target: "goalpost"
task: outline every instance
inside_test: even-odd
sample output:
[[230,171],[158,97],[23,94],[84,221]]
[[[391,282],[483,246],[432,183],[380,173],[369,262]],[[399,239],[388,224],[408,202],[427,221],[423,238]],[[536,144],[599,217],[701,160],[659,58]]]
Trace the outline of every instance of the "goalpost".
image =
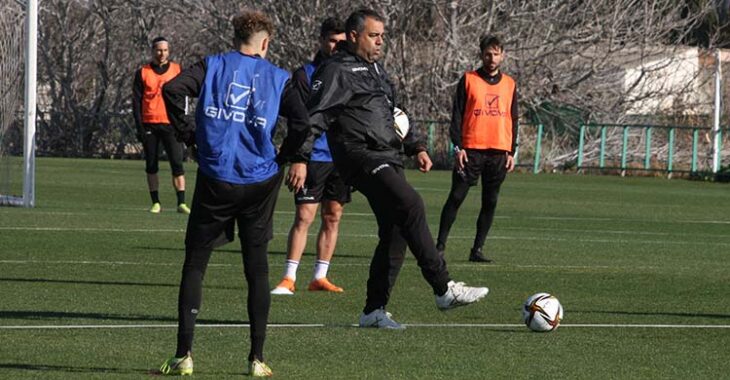
[[[10,129],[16,120],[17,106],[20,85],[17,76],[21,72],[20,57],[24,54],[24,70],[25,74],[23,112],[24,125],[23,130],[22,183],[22,195],[16,195],[9,193],[15,189],[6,189],[0,188],[0,205],[28,207],[35,207],[35,154],[37,75],[37,40],[38,0],[25,0],[25,12],[23,16],[21,1],[16,1],[15,10],[12,2],[5,4],[0,17],[0,62],[0,92],[2,96],[0,100],[0,158],[4,159],[12,153],[7,145],[11,134]],[[25,28],[19,25],[23,17],[25,21]],[[21,32],[25,30],[25,37]],[[2,192],[9,191],[8,195]],[[25,44],[23,49],[23,40]]]

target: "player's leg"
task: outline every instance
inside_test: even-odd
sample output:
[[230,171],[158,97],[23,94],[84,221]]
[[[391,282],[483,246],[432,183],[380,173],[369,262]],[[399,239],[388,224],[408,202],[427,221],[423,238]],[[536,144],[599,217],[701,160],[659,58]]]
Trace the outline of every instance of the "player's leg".
[[185,202],[185,191],[186,187],[183,163],[184,151],[183,144],[177,140],[174,131],[170,125],[161,125],[160,130],[161,140],[168,157],[172,175],[172,185],[176,192],[177,202],[177,211],[188,215],[191,211]]
[[306,246],[308,230],[314,219],[319,205],[318,203],[302,203],[296,205],[295,219],[289,233],[287,243],[287,256],[283,275],[282,279],[272,291],[272,294],[281,295],[291,295],[295,290],[296,273],[304,251]]
[[390,201],[394,216],[394,221],[399,227],[411,251],[416,258],[423,276],[432,287],[435,294],[443,294],[446,289],[446,285],[450,279],[445,260],[438,253],[426,219],[425,206],[421,197],[407,181],[401,168],[385,168],[374,176],[380,185],[384,187]]
[[320,232],[318,236],[317,251],[317,259],[329,262],[333,256],[338,236],[340,222],[344,208],[343,204],[337,201],[327,200],[322,203],[322,210],[321,214],[322,222]]
[[317,260],[314,267],[313,278],[308,289],[313,290],[322,290],[336,292],[343,292],[342,288],[333,284],[327,276],[331,260],[334,254],[338,237],[340,222],[345,204],[350,202],[351,198],[351,194],[349,185],[345,184],[332,163],[327,163],[326,169],[328,173],[322,199],[322,206],[321,217],[322,221],[317,242]]
[[272,294],[283,295],[292,295],[295,290],[296,273],[306,247],[308,231],[315,218],[323,192],[324,184],[324,179],[317,162],[310,162],[307,166],[307,175],[304,186],[295,194],[294,199],[296,207],[296,212],[294,221],[289,233],[287,243],[287,257],[283,274],[282,279],[272,291]]
[[464,170],[457,170],[455,167],[452,172],[452,182],[449,194],[441,212],[437,242],[437,249],[442,255],[445,249],[450,230],[456,218],[459,209],[468,194],[470,187],[476,185],[480,172],[477,165],[478,155],[471,151],[467,150],[467,155],[468,161]]
[[482,248],[492,224],[496,210],[499,192],[507,173],[506,164],[506,156],[503,152],[496,154],[490,154],[486,156],[482,173],[482,183],[481,206],[480,212],[476,224],[476,235],[470,255],[470,261],[479,262],[491,262],[491,260],[484,256],[482,252]]
[[386,199],[388,209],[391,210],[391,220],[400,230],[399,235],[407,241],[408,247],[415,257],[425,280],[430,284],[436,297],[436,304],[441,310],[470,304],[477,301],[487,295],[489,289],[481,287],[470,287],[451,281],[444,258],[438,253],[427,223],[425,212],[425,206],[421,197],[406,180],[401,168],[385,167],[370,177],[375,186],[382,189],[381,195]]
[[[396,210],[397,200],[389,187],[373,174],[363,173],[355,179],[353,185],[366,197],[377,220],[379,240],[370,264],[369,277],[367,283],[367,294],[366,303],[360,321],[361,326],[371,326],[375,323],[375,327],[400,328],[400,325],[395,324],[391,327],[390,318],[384,311],[389,299],[391,291],[394,285],[405,257],[406,242],[397,223],[398,216]],[[390,168],[386,168],[377,173],[387,170],[394,171]],[[381,326],[378,320],[386,322]],[[383,315],[387,316],[387,319],[383,319]]]
[[343,210],[343,205],[337,201],[325,200],[322,204],[322,208],[321,217],[322,221],[318,236],[317,245],[317,258],[314,267],[312,280],[309,285],[309,290],[319,290],[335,292],[343,292],[342,288],[335,285],[327,278],[328,271],[331,260],[334,254],[339,231],[339,225]]
[[237,217],[244,267],[244,273],[248,288],[247,309],[250,326],[251,345],[248,359],[250,363],[258,362],[264,362],[263,348],[266,337],[266,331],[271,299],[269,291],[268,271],[268,243],[273,236],[273,213],[284,171],[280,171],[277,175],[261,183],[243,186],[240,198],[246,204]]
[[186,250],[186,255],[183,267],[178,297],[178,321],[177,346],[175,356],[163,364],[162,372],[168,374],[178,374],[188,370],[192,373],[192,360],[189,364],[189,368],[180,367],[187,362],[178,359],[188,358],[192,350],[195,326],[197,317],[201,309],[202,297],[202,284],[212,250],[221,239],[221,234],[228,234],[230,239],[230,230],[233,226],[235,210],[235,205],[227,201],[230,188],[219,182],[210,179],[199,173],[194,198],[192,212],[187,225],[185,242]]
[[159,213],[161,210],[161,205],[159,197],[159,185],[158,172],[159,168],[158,164],[159,158],[159,149],[160,143],[157,135],[154,130],[154,126],[145,125],[144,128],[145,131],[143,135],[143,151],[145,158],[145,169],[148,189],[152,203],[152,207],[148,210],[152,213]]
[[374,189],[373,191],[361,190],[365,194],[378,222],[378,232],[379,240],[370,264],[367,283],[366,302],[362,313],[359,318],[359,326],[392,329],[404,329],[404,326],[392,319],[392,315],[385,311],[392,290],[405,258],[405,251],[407,244],[401,235],[398,227],[394,222],[394,216],[387,202],[383,201],[388,198],[378,196],[383,194]]

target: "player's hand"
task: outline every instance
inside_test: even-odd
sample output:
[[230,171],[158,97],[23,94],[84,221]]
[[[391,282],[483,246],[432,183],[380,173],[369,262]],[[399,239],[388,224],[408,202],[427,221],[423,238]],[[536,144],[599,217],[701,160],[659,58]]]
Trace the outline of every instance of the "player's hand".
[[506,153],[507,155],[506,164],[505,166],[507,170],[507,172],[512,172],[514,169],[515,165],[513,156]]
[[426,151],[422,151],[417,154],[417,160],[419,168],[420,171],[425,173],[429,171],[432,167],[433,165],[431,160],[427,152]]
[[468,158],[465,150],[462,149],[457,152],[456,151],[455,159],[456,157],[455,163],[459,171],[463,171],[467,162],[468,162]]
[[306,163],[293,163],[290,167],[286,179],[286,183],[290,191],[297,192],[303,188],[305,181],[307,173],[307,167]]

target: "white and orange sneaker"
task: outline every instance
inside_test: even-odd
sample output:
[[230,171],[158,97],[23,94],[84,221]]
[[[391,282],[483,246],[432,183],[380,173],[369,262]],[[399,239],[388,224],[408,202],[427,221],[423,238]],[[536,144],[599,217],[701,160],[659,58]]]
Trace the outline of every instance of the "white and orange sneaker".
[[276,295],[293,295],[295,290],[295,283],[293,279],[289,277],[284,277],[281,281],[271,292],[271,294]]
[[313,280],[309,285],[308,288],[309,291],[322,291],[335,292],[339,293],[344,291],[343,288],[337,286],[333,284],[325,277]]

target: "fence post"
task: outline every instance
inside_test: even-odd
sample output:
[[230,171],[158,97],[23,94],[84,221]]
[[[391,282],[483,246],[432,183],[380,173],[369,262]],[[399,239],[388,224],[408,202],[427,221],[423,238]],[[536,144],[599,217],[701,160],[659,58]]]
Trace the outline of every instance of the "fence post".
[[600,148],[599,165],[599,169],[603,169],[605,165],[605,156],[606,134],[606,126],[601,126],[601,135]]
[[698,168],[697,169],[698,163],[697,165],[698,155],[698,140],[699,130],[696,128],[693,129],[692,148],[691,171],[691,173],[696,173]]
[[585,130],[586,126],[582,124],[580,125],[579,138],[578,156],[577,159],[577,170],[581,170],[583,162],[584,139],[585,135]]
[[668,158],[668,169],[667,167],[668,174],[668,178],[671,178],[673,167],[673,155],[674,145],[675,129],[673,128],[669,128],[669,137]]
[[622,132],[623,136],[622,137],[622,142],[621,165],[621,176],[625,176],[626,172],[627,160],[627,155],[628,133],[628,126],[624,126]]
[[434,132],[435,124],[436,123],[432,122],[428,124],[428,148],[427,146],[428,151],[432,156],[434,153]]
[[541,143],[543,131],[543,125],[538,123],[538,127],[536,139],[535,153],[533,169],[533,174],[537,174],[539,171],[539,167],[541,152]]
[[646,128],[645,133],[645,154],[644,167],[645,171],[650,169],[651,161],[651,144],[652,130],[652,126],[651,128],[650,126]]

